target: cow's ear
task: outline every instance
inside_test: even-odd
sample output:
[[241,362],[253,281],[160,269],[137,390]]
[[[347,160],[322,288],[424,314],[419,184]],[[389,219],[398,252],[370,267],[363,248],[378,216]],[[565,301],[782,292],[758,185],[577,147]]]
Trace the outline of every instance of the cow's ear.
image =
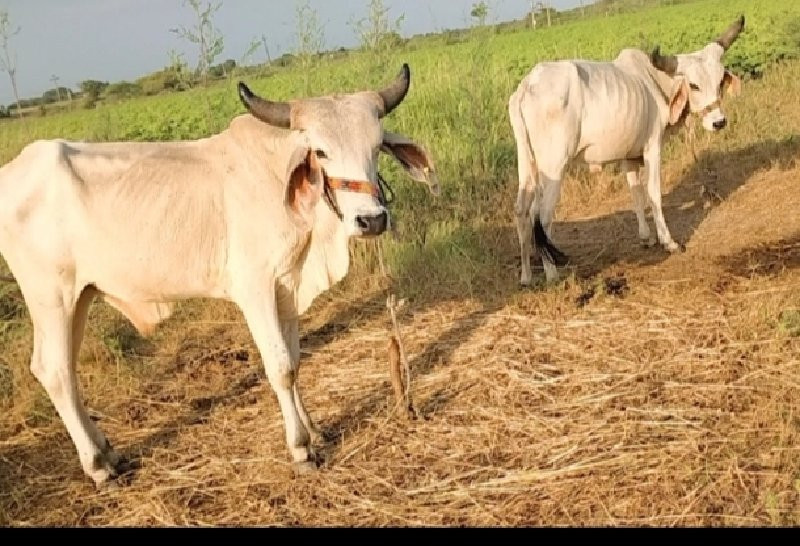
[[674,125],[680,121],[683,116],[685,111],[689,106],[689,95],[690,91],[688,83],[685,78],[680,78],[677,89],[672,95],[669,106],[669,124]]
[[384,131],[384,136],[382,144],[382,151],[394,157],[414,180],[426,183],[431,193],[438,196],[440,192],[438,181],[432,159],[424,148],[404,136]]
[[324,173],[313,150],[309,149],[301,151],[302,156],[291,171],[286,191],[286,205],[306,222],[312,222],[315,207],[321,196],[324,188]]
[[738,96],[741,92],[741,81],[739,77],[727,70],[726,69],[721,83],[721,94],[726,92],[734,97]]

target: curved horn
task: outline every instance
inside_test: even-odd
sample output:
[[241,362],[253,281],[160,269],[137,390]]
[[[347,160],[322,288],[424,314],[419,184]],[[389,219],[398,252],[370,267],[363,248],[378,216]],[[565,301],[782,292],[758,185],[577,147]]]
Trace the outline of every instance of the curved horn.
[[381,117],[387,115],[402,102],[405,97],[410,85],[410,70],[408,64],[404,63],[400,72],[393,83],[378,93],[383,102],[383,109]]
[[663,56],[660,51],[660,46],[656,46],[650,57],[651,61],[655,68],[664,72],[671,76],[676,73],[678,66],[678,60],[675,55]]
[[722,46],[724,50],[727,50],[737,38],[744,27],[745,21],[744,15],[741,15],[738,19],[731,24],[729,28],[722,33],[715,42]]
[[238,87],[238,91],[240,99],[249,112],[255,117],[260,120],[271,125],[284,128],[290,128],[290,119],[291,107],[289,103],[283,102],[274,102],[263,99],[254,94],[243,82],[239,82]]

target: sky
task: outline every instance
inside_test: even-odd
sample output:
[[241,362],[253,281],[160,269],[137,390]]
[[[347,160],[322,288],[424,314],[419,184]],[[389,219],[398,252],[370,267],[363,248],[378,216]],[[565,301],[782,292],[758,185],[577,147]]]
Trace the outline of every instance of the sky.
[[[21,98],[36,96],[55,86],[51,78],[58,76],[58,85],[76,89],[80,80],[95,79],[111,82],[134,79],[167,66],[171,49],[184,55],[190,66],[197,66],[196,46],[171,33],[170,28],[193,26],[193,11],[183,0],[0,0],[0,10],[7,10],[13,25],[21,27],[20,32],[11,39],[11,49],[17,56],[17,80]],[[230,58],[239,61],[254,38],[265,36],[270,55],[275,58],[295,48],[295,13],[298,0],[222,0],[222,5],[215,15],[215,25],[224,37],[225,49],[216,62]],[[384,0],[392,19],[405,15],[400,30],[404,36],[470,26],[469,11],[475,0]],[[324,27],[325,49],[354,46],[357,42],[352,23],[366,15],[369,0],[309,0]],[[497,22],[520,18],[529,10],[531,0],[486,0],[489,7],[489,22]],[[13,96],[9,78],[5,73],[0,73],[0,104],[11,104]],[[581,0],[551,0],[555,10],[577,6]],[[253,55],[252,62],[265,62],[266,54],[262,46]]]

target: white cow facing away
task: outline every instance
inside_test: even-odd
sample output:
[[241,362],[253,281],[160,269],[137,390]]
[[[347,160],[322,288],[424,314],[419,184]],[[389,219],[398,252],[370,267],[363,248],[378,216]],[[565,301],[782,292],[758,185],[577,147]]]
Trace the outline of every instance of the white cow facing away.
[[387,228],[389,217],[377,171],[379,151],[393,155],[414,179],[427,182],[434,195],[438,192],[433,163],[424,149],[402,136],[384,131],[380,121],[404,100],[411,80],[406,64],[397,79],[383,90],[281,102],[262,100],[240,82],[239,95],[247,110],[219,134],[196,141],[140,143],[86,143],[57,140],[33,142],[0,170],[0,248],[22,292],[33,323],[32,372],[42,384],[70,434],[84,471],[99,486],[115,476],[120,458],[87,413],[79,395],[75,369],[89,306],[98,295],[125,314],[141,332],[146,332],[170,314],[173,301],[193,297],[223,298],[240,307],[259,351],[282,412],[289,451],[298,471],[316,467],[310,441],[318,434],[304,406],[297,383],[299,359],[298,319],[315,297],[343,278],[349,267],[348,238],[378,236]]
[[[521,254],[521,284],[528,285],[531,281],[530,253],[532,233],[548,282],[558,279],[556,266],[564,263],[565,257],[550,241],[552,220],[559,199],[562,176],[567,163],[579,155],[594,169],[607,162],[621,162],[630,188],[641,240],[648,245],[654,244],[645,216],[645,204],[649,200],[659,242],[672,253],[681,247],[673,240],[662,213],[660,164],[662,144],[667,127],[676,125],[690,113],[701,115],[703,127],[711,132],[721,130],[728,123],[719,102],[726,89],[737,95],[741,81],[723,66],[722,57],[744,28],[744,19],[742,15],[713,42],[692,53],[664,56],[657,46],[650,56],[636,49],[624,49],[613,62],[570,60],[538,63],[521,82],[510,98],[508,108],[517,148],[519,184],[515,210]],[[646,170],[647,194],[638,173],[642,164]]]

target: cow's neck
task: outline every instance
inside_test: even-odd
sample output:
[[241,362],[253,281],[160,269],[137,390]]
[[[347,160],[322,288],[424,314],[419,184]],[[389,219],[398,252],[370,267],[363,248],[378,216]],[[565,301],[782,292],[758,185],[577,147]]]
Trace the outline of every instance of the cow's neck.
[[301,259],[300,276],[296,291],[297,313],[301,314],[306,311],[316,297],[342,280],[349,270],[349,249],[348,242],[349,238],[342,222],[330,209],[323,200],[318,209],[317,219],[311,231],[306,253]]

